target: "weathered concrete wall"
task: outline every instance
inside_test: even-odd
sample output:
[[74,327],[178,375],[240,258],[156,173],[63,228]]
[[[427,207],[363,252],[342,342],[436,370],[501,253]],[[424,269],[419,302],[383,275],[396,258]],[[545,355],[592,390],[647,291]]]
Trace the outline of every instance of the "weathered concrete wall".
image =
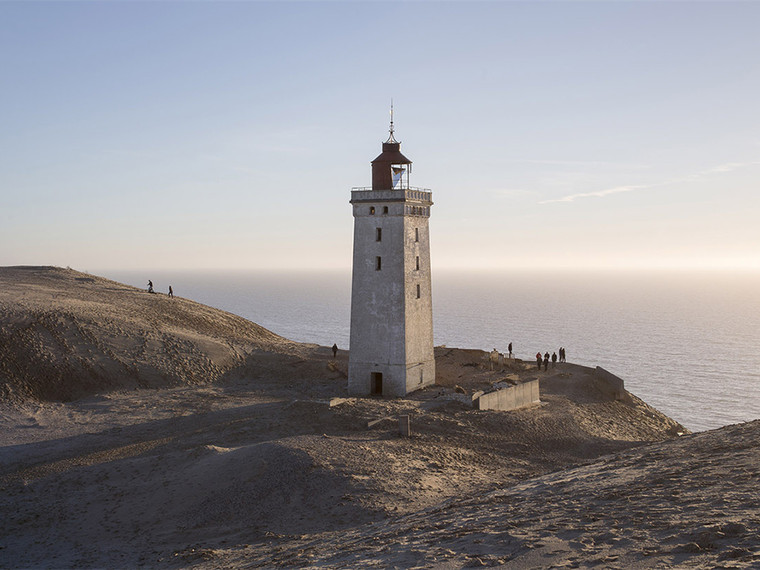
[[595,368],[596,385],[600,390],[616,400],[625,401],[629,401],[630,398],[624,387],[624,381],[608,371],[598,366]]
[[406,292],[405,321],[405,360],[408,370],[406,388],[407,393],[435,383],[435,368],[433,342],[432,289],[430,254],[429,229],[428,217],[420,216],[404,216],[404,279]]
[[[397,396],[406,394],[406,384],[404,340],[405,307],[403,240],[404,224],[401,215],[382,214],[382,203],[369,204],[364,203],[353,206],[355,214],[351,315],[349,365],[349,393],[358,395],[370,393],[371,372],[383,373],[383,394]],[[382,238],[378,242],[376,234],[378,227],[382,232]],[[376,214],[369,215],[369,209],[373,205]],[[376,266],[378,256],[381,260],[380,270]]]
[[476,409],[483,410],[510,410],[540,402],[539,391],[539,380],[537,379],[532,381],[523,383],[516,386],[511,387],[484,394],[473,400],[473,405]]
[[428,219],[431,193],[413,190],[387,191],[353,191],[352,196],[354,215],[354,240],[348,389],[352,395],[370,394],[372,373],[382,373],[382,395],[401,396],[435,382],[435,367],[433,347],[432,302]]

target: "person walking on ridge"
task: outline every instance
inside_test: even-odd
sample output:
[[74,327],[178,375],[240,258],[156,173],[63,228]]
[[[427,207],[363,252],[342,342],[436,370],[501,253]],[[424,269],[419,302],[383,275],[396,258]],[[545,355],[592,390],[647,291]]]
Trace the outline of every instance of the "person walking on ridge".
[[536,356],[538,370],[542,369],[541,368],[542,358],[542,356],[539,350]]
[[332,346],[333,357],[336,358],[338,350],[338,347],[336,343]]
[[513,346],[511,341],[508,346],[508,356],[510,360],[512,357],[512,350]]
[[550,356],[547,350],[544,356],[544,370],[547,371],[548,369],[548,365],[550,357]]
[[150,293],[154,293],[152,280],[149,280],[148,283],[148,292]]
[[169,297],[172,298],[174,297],[173,292],[172,286],[170,285],[169,284],[168,293]]

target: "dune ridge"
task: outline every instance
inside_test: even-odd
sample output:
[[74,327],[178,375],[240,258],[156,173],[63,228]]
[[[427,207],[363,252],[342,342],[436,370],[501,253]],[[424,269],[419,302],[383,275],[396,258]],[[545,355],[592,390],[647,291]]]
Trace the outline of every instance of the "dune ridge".
[[0,267],[0,395],[4,399],[72,400],[107,389],[149,388],[217,381],[232,369],[240,366],[252,351],[297,355],[299,346],[241,317],[179,297],[173,298],[68,269],[49,267]]

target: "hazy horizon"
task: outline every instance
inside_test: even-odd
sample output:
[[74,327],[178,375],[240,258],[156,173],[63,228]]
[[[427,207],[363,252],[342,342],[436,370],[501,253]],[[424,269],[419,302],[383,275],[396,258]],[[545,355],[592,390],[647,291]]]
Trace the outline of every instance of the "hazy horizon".
[[[534,267],[530,266],[498,267],[432,266],[433,273],[443,273],[460,274],[464,272],[492,275],[507,275],[515,273],[524,273],[591,274],[595,273],[604,274],[706,274],[760,274],[760,267],[672,267],[654,266],[648,267],[614,266],[606,267],[600,266],[592,267],[544,266]],[[160,267],[136,267],[130,268],[108,267],[85,269],[68,266],[57,266],[91,274],[149,272],[199,273],[210,272],[223,274],[244,273],[344,273],[351,275],[352,266],[336,267],[178,267],[174,268]],[[15,264],[19,265],[33,265],[31,264]]]
[[[684,424],[702,429],[755,418],[760,400],[757,347],[760,317],[760,272],[701,271],[697,272],[562,272],[541,270],[537,271],[487,272],[433,271],[433,328],[435,345],[472,349],[504,351],[510,341],[518,358],[530,360],[536,352],[566,346],[570,363],[601,366],[625,379],[627,389]],[[145,289],[149,278],[158,292],[166,294],[171,284],[175,295],[237,314],[291,340],[349,349],[351,278],[349,269],[337,271],[165,271],[109,272],[104,276]]]

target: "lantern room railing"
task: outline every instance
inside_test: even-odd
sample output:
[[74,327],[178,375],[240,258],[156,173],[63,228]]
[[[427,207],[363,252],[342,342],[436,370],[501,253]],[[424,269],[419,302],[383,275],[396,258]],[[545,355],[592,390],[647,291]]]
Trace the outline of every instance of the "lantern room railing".
[[[393,190],[375,190],[375,192],[386,192],[394,194],[403,192],[403,196],[404,200],[417,200],[425,202],[429,202],[432,201],[432,192],[430,189],[411,187]],[[353,187],[351,192],[369,192],[373,191],[373,187]]]

